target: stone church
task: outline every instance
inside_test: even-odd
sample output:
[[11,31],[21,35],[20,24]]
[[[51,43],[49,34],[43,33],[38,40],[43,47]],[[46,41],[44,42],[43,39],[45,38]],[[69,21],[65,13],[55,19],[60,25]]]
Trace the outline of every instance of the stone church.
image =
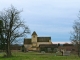
[[38,37],[37,33],[34,31],[31,36],[33,36],[31,38],[27,38],[27,40],[25,37],[24,42],[24,46],[26,50],[31,51],[39,51],[40,48],[38,47],[43,44],[45,45],[52,44],[51,39],[51,37]]

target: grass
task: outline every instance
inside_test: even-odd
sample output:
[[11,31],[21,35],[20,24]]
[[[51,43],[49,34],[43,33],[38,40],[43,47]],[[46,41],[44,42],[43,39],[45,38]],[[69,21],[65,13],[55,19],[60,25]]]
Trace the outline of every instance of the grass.
[[76,56],[73,55],[69,56],[56,56],[52,53],[46,54],[48,53],[43,54],[35,52],[25,52],[27,53],[19,52],[13,52],[12,55],[13,53],[13,57],[7,58],[3,58],[1,57],[5,54],[4,53],[0,53],[0,60],[80,60],[80,58]]

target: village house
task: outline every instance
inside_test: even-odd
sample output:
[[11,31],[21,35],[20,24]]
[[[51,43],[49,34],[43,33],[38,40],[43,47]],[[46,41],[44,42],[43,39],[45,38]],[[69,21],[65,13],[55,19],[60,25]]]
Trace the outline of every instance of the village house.
[[46,45],[52,44],[51,39],[51,37],[38,37],[37,33],[35,31],[32,33],[32,37],[30,38],[24,38],[24,46],[26,50],[27,51],[31,51],[29,50],[34,51],[39,51],[40,50],[39,46],[43,44],[48,44]]
[[77,52],[78,51],[76,46],[72,44],[67,44],[69,43],[65,44],[67,43],[63,44],[62,44],[59,46],[58,47],[59,50],[69,51],[73,52]]

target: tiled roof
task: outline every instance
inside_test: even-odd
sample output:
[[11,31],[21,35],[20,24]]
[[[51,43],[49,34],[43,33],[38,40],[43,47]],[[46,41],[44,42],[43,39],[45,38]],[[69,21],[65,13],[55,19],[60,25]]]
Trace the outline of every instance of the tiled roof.
[[24,39],[24,44],[31,44],[31,39]]
[[49,42],[50,39],[51,41],[51,37],[37,37],[37,42]]

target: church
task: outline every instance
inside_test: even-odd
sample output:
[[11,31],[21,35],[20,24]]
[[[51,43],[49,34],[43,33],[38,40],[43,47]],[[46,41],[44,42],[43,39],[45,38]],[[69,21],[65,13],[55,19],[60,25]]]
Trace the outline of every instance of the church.
[[29,38],[24,38],[24,46],[26,51],[39,51],[40,47],[38,46],[43,45],[51,45],[52,44],[51,39],[51,37],[38,37],[37,33],[34,31],[31,36],[33,37]]

